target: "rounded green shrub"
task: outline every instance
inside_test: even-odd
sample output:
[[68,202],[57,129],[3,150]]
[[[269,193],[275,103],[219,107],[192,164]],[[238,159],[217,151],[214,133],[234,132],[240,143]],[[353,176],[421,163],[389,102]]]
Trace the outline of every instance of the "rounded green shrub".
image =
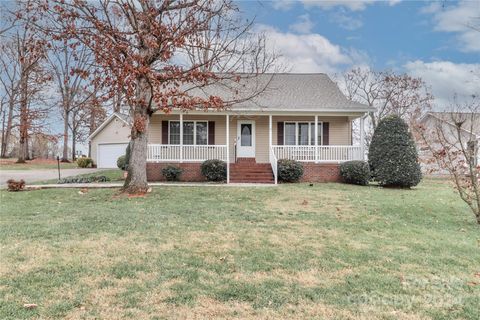
[[79,157],[76,161],[78,167],[82,168],[86,168],[93,165],[93,160],[89,157]]
[[303,165],[299,162],[294,160],[284,159],[280,159],[278,162],[278,179],[283,182],[298,182],[303,175],[304,171]]
[[368,185],[371,178],[371,175],[369,165],[366,161],[348,161],[340,164],[340,172],[342,179],[345,183],[351,184],[364,185]]
[[420,182],[422,177],[415,143],[410,132],[407,124],[399,116],[393,115],[381,120],[374,132],[369,149],[369,164],[373,179],[383,186],[408,188],[416,185]]
[[209,181],[222,181],[226,180],[227,174],[227,166],[225,162],[221,160],[215,159],[211,160],[207,160],[202,163],[201,168],[201,174]]
[[162,174],[168,182],[169,181],[179,181],[180,179],[180,177],[183,171],[181,168],[174,166],[170,165],[162,169]]
[[120,156],[117,160],[117,167],[122,170],[127,170],[126,163],[126,157],[127,156],[124,155]]

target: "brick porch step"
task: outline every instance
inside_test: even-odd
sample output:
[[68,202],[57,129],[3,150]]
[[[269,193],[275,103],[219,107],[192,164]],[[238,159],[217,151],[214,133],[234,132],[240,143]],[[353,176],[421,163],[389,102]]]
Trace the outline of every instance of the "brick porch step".
[[262,164],[256,163],[255,158],[238,158],[236,163],[230,164],[230,181],[234,183],[273,183],[274,181],[273,175],[270,164],[260,163]]

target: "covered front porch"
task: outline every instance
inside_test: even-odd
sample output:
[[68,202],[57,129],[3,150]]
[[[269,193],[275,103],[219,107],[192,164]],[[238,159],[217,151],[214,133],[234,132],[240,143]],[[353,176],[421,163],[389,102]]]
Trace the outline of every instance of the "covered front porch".
[[181,113],[166,115],[154,115],[149,136],[147,163],[164,163],[197,164],[210,159],[218,159],[227,162],[227,184],[231,179],[231,164],[237,163],[239,159],[251,159],[258,164],[270,164],[274,182],[277,183],[277,160],[282,159],[290,159],[313,164],[337,164],[344,161],[364,159],[363,143],[356,145],[352,145],[352,126],[351,121],[356,118],[360,118],[360,137],[363,142],[363,114],[321,114],[277,113],[267,114],[263,113],[249,114],[227,113],[206,113]]

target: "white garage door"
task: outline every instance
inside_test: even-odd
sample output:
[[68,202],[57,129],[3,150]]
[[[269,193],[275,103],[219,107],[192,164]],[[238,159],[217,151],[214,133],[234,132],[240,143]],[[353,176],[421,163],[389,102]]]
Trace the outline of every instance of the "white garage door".
[[123,144],[100,144],[98,145],[97,168],[117,168],[117,160],[119,156],[125,155],[125,151],[128,144],[127,143]]

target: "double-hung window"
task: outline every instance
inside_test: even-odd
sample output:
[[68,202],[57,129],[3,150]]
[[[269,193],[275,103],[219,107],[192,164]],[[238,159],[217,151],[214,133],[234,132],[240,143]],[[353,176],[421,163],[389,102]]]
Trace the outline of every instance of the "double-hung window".
[[[315,145],[315,122],[284,122],[284,145]],[[318,121],[318,145],[322,145],[322,123]]]
[[[208,145],[208,121],[183,121],[183,145]],[[180,121],[169,121],[169,144],[180,144]]]

